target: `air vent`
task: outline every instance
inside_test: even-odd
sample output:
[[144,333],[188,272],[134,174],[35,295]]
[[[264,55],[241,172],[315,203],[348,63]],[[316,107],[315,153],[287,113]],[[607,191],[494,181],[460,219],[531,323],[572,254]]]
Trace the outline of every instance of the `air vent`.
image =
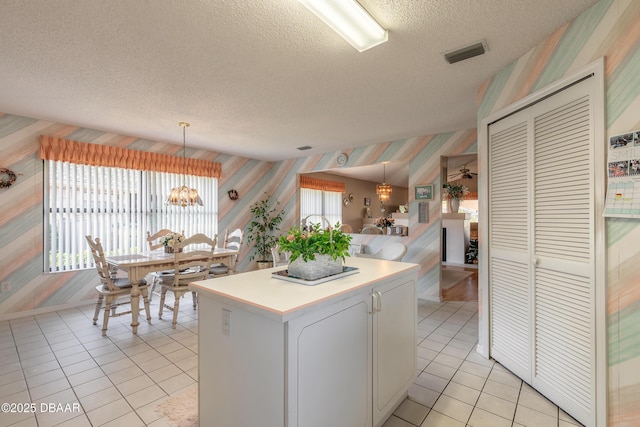
[[308,150],[312,148],[311,146],[305,145],[306,146],[297,147],[297,149],[301,151]]
[[451,64],[484,54],[487,50],[486,42],[482,41],[473,44],[456,50],[444,53],[444,57],[447,62]]

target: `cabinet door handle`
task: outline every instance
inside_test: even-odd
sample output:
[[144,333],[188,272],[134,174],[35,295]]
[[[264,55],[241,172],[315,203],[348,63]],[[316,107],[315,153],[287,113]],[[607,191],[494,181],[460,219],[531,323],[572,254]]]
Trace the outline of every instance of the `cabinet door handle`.
[[371,295],[372,299],[371,312],[370,310],[369,314],[375,314],[378,304],[378,296],[376,291],[373,291]]
[[378,295],[377,296],[376,300],[377,304],[376,311],[378,312],[382,311],[382,296],[380,292],[378,291],[373,292]]

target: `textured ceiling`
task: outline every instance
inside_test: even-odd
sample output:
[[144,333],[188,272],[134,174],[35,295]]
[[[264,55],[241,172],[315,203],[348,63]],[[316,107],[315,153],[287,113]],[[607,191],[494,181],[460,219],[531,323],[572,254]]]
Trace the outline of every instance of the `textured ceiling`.
[[[360,54],[295,0],[1,0],[0,13],[0,111],[155,140],[182,144],[180,121],[188,121],[187,145],[264,160],[278,160],[415,136],[476,127],[476,89],[483,82],[597,1],[591,0],[359,0],[362,5],[389,31],[389,41]],[[485,55],[451,65],[443,60],[442,53],[485,39],[490,49]],[[308,151],[295,150],[304,144],[314,147]]]

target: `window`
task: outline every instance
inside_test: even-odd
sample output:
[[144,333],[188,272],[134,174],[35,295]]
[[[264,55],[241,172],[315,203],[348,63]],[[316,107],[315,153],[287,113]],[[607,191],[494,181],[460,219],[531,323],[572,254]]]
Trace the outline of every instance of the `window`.
[[[338,222],[342,223],[342,192],[337,192],[311,189],[307,188],[300,188],[300,212],[301,220],[311,215],[321,215],[325,217],[333,227]],[[322,222],[320,217],[314,218],[309,218],[309,223],[315,223]],[[327,224],[322,224],[323,228]]]
[[198,176],[186,176],[187,185],[197,188],[205,206],[186,208],[165,205],[164,201],[172,188],[183,184],[183,174],[137,170],[115,167],[92,166],[61,161],[45,160],[44,235],[44,270],[50,272],[68,271],[94,267],[93,259],[88,250],[85,235],[100,239],[107,254],[131,254],[147,249],[146,232],[165,228],[191,235],[199,232],[213,237],[217,232],[217,178]]

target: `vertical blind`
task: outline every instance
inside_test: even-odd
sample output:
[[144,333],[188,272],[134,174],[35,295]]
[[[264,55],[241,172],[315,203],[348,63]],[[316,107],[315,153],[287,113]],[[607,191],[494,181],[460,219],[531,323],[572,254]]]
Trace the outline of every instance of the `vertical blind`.
[[[131,254],[147,249],[146,232],[165,228],[191,235],[195,233],[203,233],[212,237],[217,233],[217,178],[151,171],[144,171],[114,167],[95,166],[45,159],[45,195],[44,200],[45,222],[45,272],[67,271],[94,267],[93,261],[84,236],[90,235],[101,240],[107,255]],[[165,205],[166,198],[172,188],[182,185],[184,179],[188,186],[197,188],[205,206],[185,208]]]
[[[301,220],[311,215],[323,215],[333,227],[338,222],[342,223],[342,192],[325,191],[306,188],[300,188],[300,210]],[[310,217],[308,223],[321,223],[321,217]]]

